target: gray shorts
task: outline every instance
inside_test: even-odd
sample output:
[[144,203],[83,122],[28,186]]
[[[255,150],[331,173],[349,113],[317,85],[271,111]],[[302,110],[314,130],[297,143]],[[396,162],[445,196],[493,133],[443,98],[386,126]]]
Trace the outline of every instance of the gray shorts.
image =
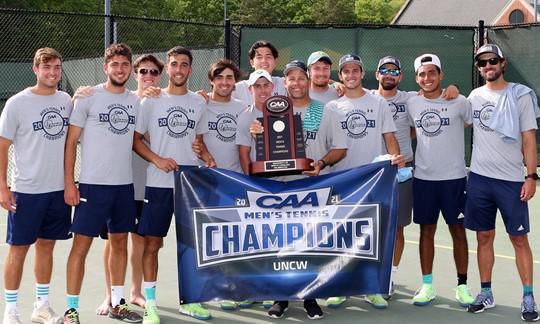
[[412,183],[414,182],[410,179],[406,181],[399,184],[399,188],[398,217],[397,224],[404,227],[410,224],[412,220],[413,198],[413,188]]

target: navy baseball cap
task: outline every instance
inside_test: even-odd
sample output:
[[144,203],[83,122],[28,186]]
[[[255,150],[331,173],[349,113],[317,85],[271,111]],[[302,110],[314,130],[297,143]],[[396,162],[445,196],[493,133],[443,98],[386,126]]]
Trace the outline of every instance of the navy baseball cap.
[[363,65],[363,63],[360,57],[360,56],[353,54],[347,54],[343,56],[342,56],[339,61],[339,71],[341,71],[342,67],[346,64],[350,64],[350,63],[359,65],[360,66],[362,70],[364,70]]
[[292,71],[290,70],[298,69],[302,71],[307,75],[307,66],[302,62],[298,60],[293,60],[285,66],[283,73],[284,76],[287,76],[288,72]]
[[401,69],[401,64],[399,59],[393,56],[386,56],[382,58],[381,58],[378,63],[378,71],[383,65],[387,64],[391,64],[395,65],[398,69]]

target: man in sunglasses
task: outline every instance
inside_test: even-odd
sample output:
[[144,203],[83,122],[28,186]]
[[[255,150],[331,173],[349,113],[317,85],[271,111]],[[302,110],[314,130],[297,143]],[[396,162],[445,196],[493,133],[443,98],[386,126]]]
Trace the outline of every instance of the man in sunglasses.
[[[392,114],[396,127],[396,138],[398,142],[400,151],[404,158],[407,166],[412,166],[413,162],[412,138],[414,137],[414,128],[410,128],[407,106],[407,100],[420,94],[415,91],[402,91],[398,89],[399,84],[403,79],[400,60],[393,56],[385,56],[379,60],[377,70],[374,75],[379,83],[378,89],[371,91],[381,96],[388,102],[388,106]],[[398,220],[393,262],[393,275],[397,272],[404,249],[404,227],[410,224],[412,220],[412,210],[413,198],[412,181],[406,181],[399,184]],[[449,85],[443,92],[443,98],[450,100],[454,99],[460,94],[456,85]],[[380,296],[374,295],[368,295],[372,305],[383,309],[387,304]]]
[[[468,183],[465,225],[468,229],[476,231],[478,259],[481,285],[481,291],[467,310],[472,313],[479,313],[495,306],[491,285],[491,279],[494,262],[494,251],[493,247],[497,208],[504,221],[507,233],[514,248],[517,267],[523,286],[523,298],[521,306],[521,319],[525,321],[539,321],[538,309],[533,296],[533,258],[527,235],[529,231],[529,219],[527,202],[534,196],[538,177],[536,172],[537,160],[536,134],[538,113],[536,95],[531,89],[519,84],[507,82],[504,78],[504,73],[507,63],[500,48],[492,43],[479,48],[474,57],[476,66],[487,84],[472,91],[469,97],[472,107],[474,132],[472,158]],[[499,127],[498,119],[504,123],[515,123],[514,136]],[[523,175],[524,165],[525,160],[527,175]],[[510,115],[504,111],[514,111]]]
[[414,62],[417,83],[423,91],[423,95],[410,98],[407,102],[410,126],[415,128],[417,141],[413,187],[414,222],[420,225],[420,259],[423,282],[422,286],[413,298],[413,305],[421,306],[429,304],[435,297],[432,281],[432,274],[434,254],[434,238],[436,231],[438,218],[441,211],[451,234],[454,247],[454,259],[456,266],[458,281],[456,291],[456,299],[461,306],[466,307],[474,300],[467,287],[468,247],[463,223],[464,215],[466,172],[464,156],[464,128],[473,123],[469,102],[462,96],[452,100],[443,100],[441,82],[443,78],[442,66],[439,58],[433,54],[425,54],[416,58]]

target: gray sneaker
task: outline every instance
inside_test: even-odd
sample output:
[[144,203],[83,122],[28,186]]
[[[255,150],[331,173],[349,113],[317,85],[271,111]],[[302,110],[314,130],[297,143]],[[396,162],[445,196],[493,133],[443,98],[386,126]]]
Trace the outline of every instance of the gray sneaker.
[[490,292],[481,292],[481,293],[477,295],[473,302],[467,308],[468,312],[473,313],[480,313],[487,309],[495,307],[494,298],[492,293]]
[[130,308],[123,298],[120,300],[120,304],[115,307],[110,306],[109,309],[109,315],[108,313],[109,318],[117,319],[125,322],[132,323],[141,323],[143,320],[142,316],[141,316],[132,310]]
[[523,297],[523,300],[521,306],[521,318],[523,321],[530,322],[534,322],[539,320],[540,318],[538,311],[537,305],[535,302],[533,295],[527,295]]

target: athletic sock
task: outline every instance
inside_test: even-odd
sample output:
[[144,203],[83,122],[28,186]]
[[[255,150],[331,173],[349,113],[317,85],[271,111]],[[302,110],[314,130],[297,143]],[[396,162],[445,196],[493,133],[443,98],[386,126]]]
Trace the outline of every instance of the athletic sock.
[[487,282],[481,282],[481,292],[492,293],[491,285],[491,281]]
[[523,285],[523,296],[527,296],[528,295],[533,296],[533,289],[532,285]]
[[431,274],[425,274],[427,275],[423,275],[423,284],[427,284],[431,285],[433,280],[433,275]]
[[9,290],[5,289],[4,291],[5,293],[5,297],[6,311],[17,307],[18,290]]
[[125,298],[124,297],[124,286],[122,285],[120,286],[111,286],[111,304],[113,308],[120,304],[121,299]]
[[145,281],[143,283],[143,287],[145,291],[146,303],[150,305],[156,305],[156,295],[155,297],[156,289],[156,281],[149,282]]
[[36,307],[39,308],[43,306],[47,303],[48,303],[49,297],[49,290],[50,284],[42,284],[36,283]]
[[398,266],[392,266],[392,273],[395,274],[396,274],[398,270]]
[[462,274],[458,273],[457,276],[458,282],[458,286],[461,285],[466,285],[467,283],[467,274]]
[[67,308],[69,309],[73,308],[79,311],[79,295],[70,295],[68,294],[66,298],[67,304]]

